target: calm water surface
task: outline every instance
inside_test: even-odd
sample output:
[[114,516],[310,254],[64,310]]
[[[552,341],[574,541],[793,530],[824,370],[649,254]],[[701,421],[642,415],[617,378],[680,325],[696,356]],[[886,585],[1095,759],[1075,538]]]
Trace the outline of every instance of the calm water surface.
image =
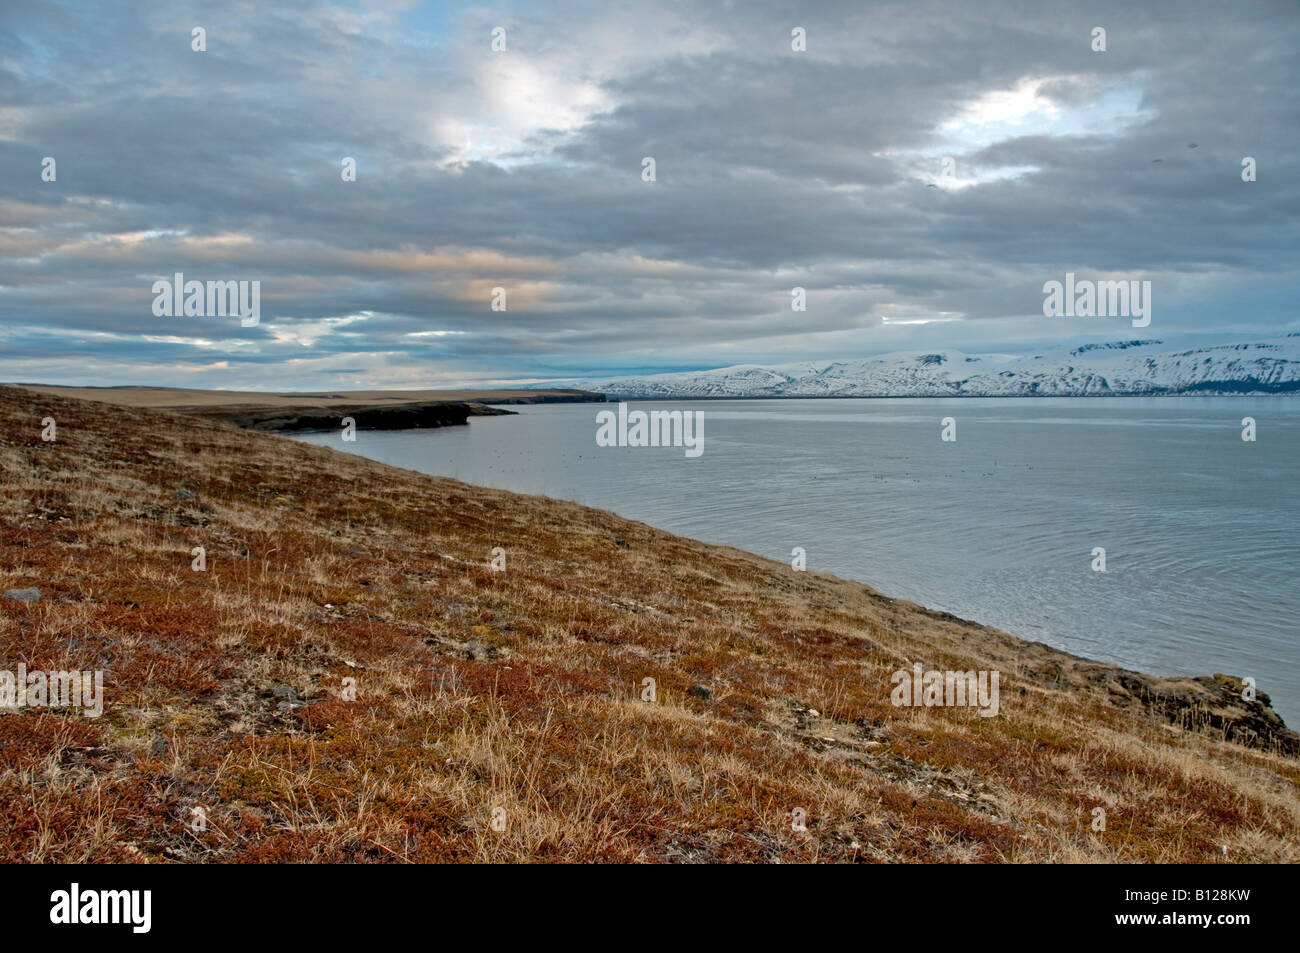
[[[1296,582],[1300,567],[1300,398],[1203,398],[985,399],[981,398],[631,402],[631,408],[704,411],[705,453],[689,460],[680,448],[599,448],[594,415],[606,405],[564,404],[513,407],[518,416],[473,419],[469,427],[393,432],[360,431],[354,444],[335,434],[304,435],[306,442],[333,446],[398,466],[487,486],[574,500],[683,535],[731,545],[788,562],[795,545],[806,548],[809,568],[863,581],[883,591],[1083,655],[1158,674],[1252,674],[1290,726],[1300,726],[1300,634]],[[957,419],[957,441],[940,441],[941,418]],[[1093,547],[1105,547],[1107,572],[1092,572]],[[1257,420],[1257,441],[1240,439],[1244,416]]]

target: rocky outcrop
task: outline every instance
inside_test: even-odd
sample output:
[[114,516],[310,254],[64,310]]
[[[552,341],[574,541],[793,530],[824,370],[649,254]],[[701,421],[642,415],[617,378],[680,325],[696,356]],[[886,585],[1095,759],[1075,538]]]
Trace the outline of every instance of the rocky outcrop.
[[[1248,692],[1241,678],[1216,673],[1211,677],[1160,680],[1149,687],[1144,699],[1147,707],[1176,727],[1221,736],[1224,740],[1275,751],[1290,756],[1300,755],[1300,734],[1286,727],[1282,719],[1272,708],[1269,696],[1265,692]],[[1252,696],[1248,702],[1242,695]]]
[[1035,643],[1030,643],[1018,653],[1022,676],[1057,690],[1082,690],[1103,694],[1109,706],[1142,710],[1175,729],[1206,734],[1249,747],[1273,751],[1291,757],[1300,756],[1300,734],[1288,727],[1272,706],[1269,694],[1247,686],[1241,678],[1224,674],[1196,677],[1163,677],[1134,672],[1115,665],[1088,660]]
[[288,409],[262,409],[243,407],[220,407],[196,409],[190,413],[231,423],[242,428],[262,432],[299,432],[333,430],[341,428],[344,417],[352,417],[358,430],[394,430],[465,425],[469,416],[491,416],[514,413],[507,410],[466,402],[424,401],[375,406],[304,407]]

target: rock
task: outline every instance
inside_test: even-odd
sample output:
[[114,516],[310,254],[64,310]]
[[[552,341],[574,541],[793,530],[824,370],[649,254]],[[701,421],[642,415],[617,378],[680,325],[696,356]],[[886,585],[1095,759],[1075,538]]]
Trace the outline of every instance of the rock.
[[[382,405],[315,407],[249,409],[231,413],[228,408],[215,408],[203,415],[231,423],[242,428],[263,432],[328,431],[339,432],[343,417],[352,417],[358,430],[402,430],[414,428],[429,428],[466,424],[471,413],[480,414],[466,402],[434,400]],[[507,415],[515,412],[499,411]]]
[[192,501],[197,499],[197,493],[188,489],[177,489],[174,494],[174,499],[182,501]]
[[36,603],[40,601],[41,597],[39,589],[35,587],[23,589],[13,589],[5,590],[2,597],[7,600],[30,603]]
[[688,695],[706,700],[710,699],[713,693],[712,687],[706,685],[697,683],[688,690]]
[[283,714],[305,706],[305,703],[301,701],[295,689],[290,686],[281,684],[273,686],[272,693],[273,697],[281,699],[276,705],[277,711]]
[[808,716],[812,718],[820,717],[820,713],[817,709],[813,708],[809,708],[807,711]]
[[490,651],[486,646],[476,640],[472,640],[466,644],[464,652],[469,660],[482,659],[489,657]]

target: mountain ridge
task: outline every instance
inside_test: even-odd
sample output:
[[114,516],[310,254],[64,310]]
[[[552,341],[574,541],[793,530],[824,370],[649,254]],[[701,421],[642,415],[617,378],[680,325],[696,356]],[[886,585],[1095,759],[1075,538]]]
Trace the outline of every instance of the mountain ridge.
[[1278,394],[1300,392],[1300,335],[1290,335],[1241,343],[1166,350],[1162,340],[1113,341],[1057,348],[1031,355],[969,353],[956,349],[914,350],[852,360],[808,361],[774,365],[742,364],[700,371],[585,379],[574,382],[612,397],[646,398],[909,397],[1147,396],[1174,395]]

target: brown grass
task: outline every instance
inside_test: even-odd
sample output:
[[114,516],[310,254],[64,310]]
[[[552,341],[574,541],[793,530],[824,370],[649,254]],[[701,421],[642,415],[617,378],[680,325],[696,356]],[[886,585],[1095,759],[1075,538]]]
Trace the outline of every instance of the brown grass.
[[572,389],[535,389],[368,390],[301,392],[258,392],[156,387],[85,387],[29,384],[24,389],[38,394],[89,400],[127,407],[178,410],[197,410],[228,407],[250,407],[285,410],[303,407],[376,406],[407,402],[438,401],[501,403],[544,401],[548,399],[594,397],[591,392]]
[[[41,862],[234,861],[1293,862],[1300,858],[1300,772],[1295,759],[1167,725],[1139,700],[1162,691],[1160,679],[1120,692],[1108,669],[825,576],[668,534],[570,503],[493,491],[382,466],[348,454],[178,416],[0,388],[0,588],[39,586],[40,604],[0,603],[0,668],[105,669],[104,717],[28,708],[0,715],[0,860]],[[1000,669],[1002,714],[983,719],[970,709],[892,707],[889,674],[916,661],[934,669]],[[279,686],[293,688],[303,706],[280,710]],[[190,571],[192,547],[206,547],[208,571]],[[42,417],[57,419],[58,441],[41,442]],[[507,571],[491,571],[489,551],[506,549]],[[657,680],[657,703],[640,700],[645,677]],[[1093,807],[1107,810],[1107,831],[1091,831]],[[791,830],[793,809],[807,811],[807,832]],[[686,694],[697,681],[714,688],[709,700]],[[356,678],[356,700],[342,699],[342,679]],[[192,808],[206,811],[207,830],[192,829]],[[492,829],[493,809],[504,808],[505,831]]]

